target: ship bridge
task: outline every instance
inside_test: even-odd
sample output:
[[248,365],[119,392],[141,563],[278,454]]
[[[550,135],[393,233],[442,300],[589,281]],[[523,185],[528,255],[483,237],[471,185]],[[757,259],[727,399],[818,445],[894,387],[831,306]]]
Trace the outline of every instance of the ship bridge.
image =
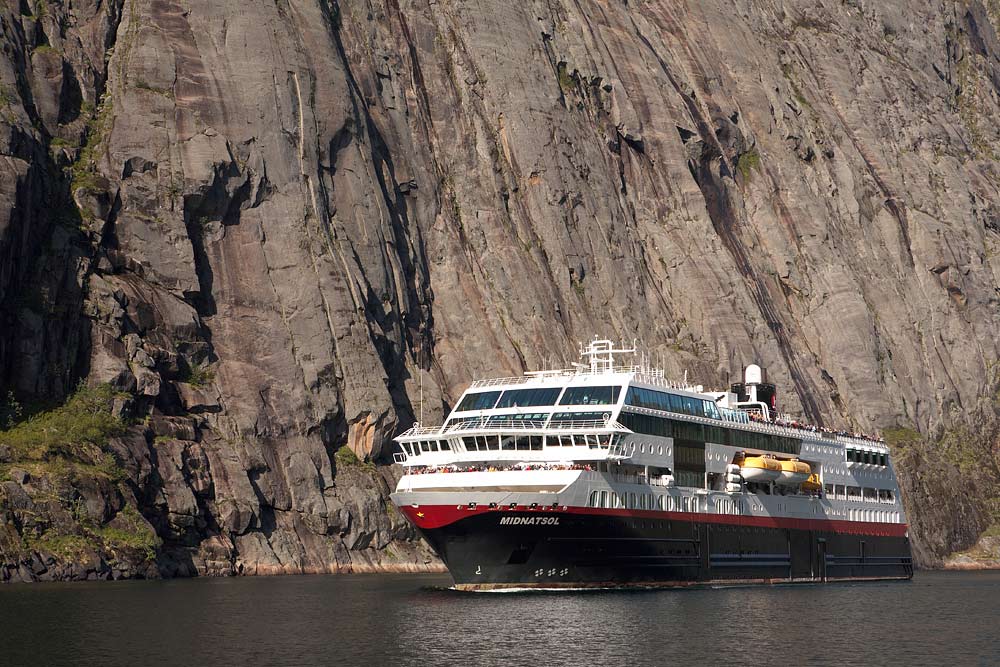
[[619,421],[623,406],[632,399],[635,383],[672,390],[692,413],[704,414],[711,403],[698,393],[702,388],[668,381],[661,370],[651,368],[641,356],[638,363],[621,363],[624,356],[636,356],[635,347],[596,338],[580,349],[581,361],[570,368],[528,372],[522,376],[477,380],[471,384],[442,425],[430,427],[417,424],[396,438],[402,451],[396,454],[396,461],[407,467],[429,466],[488,461],[588,461],[621,460],[633,457],[636,445],[623,437],[633,432]]

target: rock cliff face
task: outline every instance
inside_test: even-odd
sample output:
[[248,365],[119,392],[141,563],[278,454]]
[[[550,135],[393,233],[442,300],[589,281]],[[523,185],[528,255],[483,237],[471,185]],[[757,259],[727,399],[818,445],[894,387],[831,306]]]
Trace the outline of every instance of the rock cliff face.
[[[326,571],[428,566],[433,562],[384,499],[396,473],[387,463],[391,436],[418,418],[434,423],[471,378],[569,362],[577,341],[596,333],[637,339],[673,372],[720,386],[746,362],[760,362],[783,389],[783,409],[826,424],[903,433],[901,462],[918,558],[926,566],[971,543],[996,519],[996,441],[980,420],[995,417],[1000,251],[1000,50],[997,0],[632,1],[242,0],[6,0],[0,11],[0,386],[21,404],[65,398],[80,379],[127,393],[113,407],[131,426],[106,444],[121,472],[94,485],[0,451],[0,576],[7,579]],[[131,522],[148,522],[159,538],[154,560],[116,554],[98,539],[72,553],[32,546],[45,530],[118,521],[129,509]],[[937,447],[957,433],[976,446]]]

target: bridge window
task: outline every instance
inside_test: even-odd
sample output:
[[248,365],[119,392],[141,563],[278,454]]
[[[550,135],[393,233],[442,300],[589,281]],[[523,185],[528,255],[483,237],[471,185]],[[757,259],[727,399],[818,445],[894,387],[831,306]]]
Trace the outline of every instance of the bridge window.
[[593,387],[572,387],[566,389],[558,405],[607,405],[616,403],[618,398],[620,386],[595,386]]
[[491,416],[487,419],[487,426],[494,427],[508,425],[520,428],[543,428],[548,417],[548,413],[522,413],[520,414],[497,415]]
[[495,408],[525,407],[534,406],[547,406],[554,405],[562,388],[556,388],[541,388],[512,390],[504,391],[499,401]]
[[[446,422],[446,428],[450,428],[472,422],[481,422],[483,418],[480,416],[468,416],[466,417],[453,417]],[[472,424],[469,428],[475,428],[477,424]]]
[[467,394],[460,403],[456,411],[484,410],[493,408],[501,394],[501,391],[487,391]]
[[605,421],[605,415],[610,413],[592,412],[564,412],[552,414],[550,425],[555,425],[560,422],[583,421]]

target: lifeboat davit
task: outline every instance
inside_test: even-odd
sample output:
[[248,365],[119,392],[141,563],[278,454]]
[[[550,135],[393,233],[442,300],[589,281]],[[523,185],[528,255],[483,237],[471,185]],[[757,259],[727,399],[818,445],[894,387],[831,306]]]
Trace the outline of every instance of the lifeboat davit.
[[809,492],[818,491],[822,490],[822,485],[818,474],[813,473],[807,476],[809,477],[801,484],[801,490]]
[[775,481],[780,475],[782,470],[780,462],[776,459],[770,457],[760,456],[749,456],[744,458],[740,465],[740,469],[743,479],[749,482],[768,482]]
[[811,472],[811,467],[807,464],[801,461],[795,460],[781,460],[779,463],[781,468],[781,472],[776,480],[776,484],[787,486],[797,486],[804,483],[809,479]]

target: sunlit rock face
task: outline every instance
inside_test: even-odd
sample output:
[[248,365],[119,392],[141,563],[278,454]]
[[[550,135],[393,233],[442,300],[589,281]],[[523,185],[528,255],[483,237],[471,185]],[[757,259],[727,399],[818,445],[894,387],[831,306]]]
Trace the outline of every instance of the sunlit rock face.
[[[766,366],[784,411],[816,422],[868,431],[900,425],[934,437],[967,426],[981,470],[996,466],[981,420],[994,413],[1000,235],[997,6],[992,2],[561,2],[101,1],[20,1],[0,10],[0,388],[26,398],[61,398],[82,378],[129,392],[130,435],[110,444],[129,474],[120,503],[134,503],[164,541],[155,568],[161,574],[290,572],[424,567],[431,561],[384,499],[398,472],[362,461],[389,462],[392,436],[416,420],[434,423],[472,378],[568,364],[579,342],[596,333],[637,341],[673,375],[720,387],[750,361]],[[917,442],[901,460],[917,556],[924,565],[971,544],[990,522],[991,473],[970,475],[958,461]],[[1,548],[9,578],[40,576]],[[13,514],[13,487],[0,501]]]

